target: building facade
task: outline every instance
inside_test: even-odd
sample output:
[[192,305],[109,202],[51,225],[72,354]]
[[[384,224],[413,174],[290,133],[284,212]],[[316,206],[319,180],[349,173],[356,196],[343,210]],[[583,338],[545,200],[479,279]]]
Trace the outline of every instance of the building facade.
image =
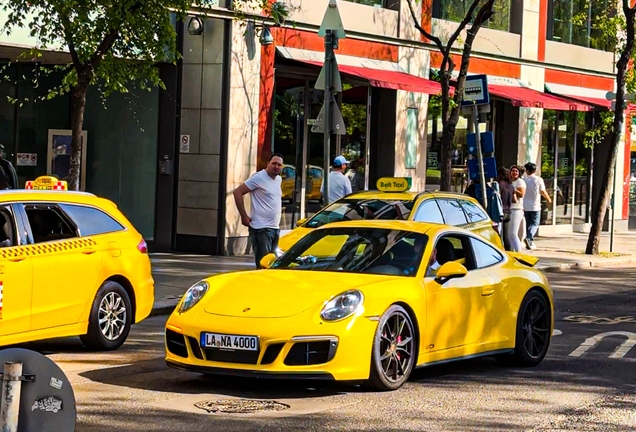
[[[319,190],[325,166],[323,134],[311,131],[323,103],[323,91],[315,89],[324,56],[324,40],[317,34],[329,0],[286,0],[290,10],[289,23],[275,28],[259,20],[238,22],[224,4],[196,13],[203,22],[203,32],[188,32],[188,20],[177,26],[183,58],[178,65],[159,65],[167,89],[127,97],[113,96],[103,104],[96,93],[90,95],[87,116],[86,189],[114,200],[156,249],[211,254],[241,254],[249,252],[247,228],[242,226],[231,192],[265,164],[272,152],[284,154],[282,228],[286,230],[321,207]],[[601,144],[591,149],[584,136],[610,106],[604,95],[614,89],[614,54],[595,46],[593,19],[596,10],[578,11],[575,0],[498,0],[496,14],[475,40],[469,73],[488,75],[492,109],[481,129],[494,132],[497,167],[536,162],[555,204],[543,208],[540,233],[584,231],[589,227],[592,197],[599,193],[600,171],[607,154]],[[339,41],[336,55],[344,90],[336,98],[344,119],[346,134],[333,136],[330,159],[341,153],[354,162],[369,189],[382,176],[412,176],[414,190],[436,189],[439,182],[439,150],[442,128],[432,98],[440,89],[431,79],[442,62],[439,53],[416,29],[406,0],[337,0],[347,37]],[[26,109],[0,101],[1,131],[9,157],[37,154],[36,165],[17,164],[21,181],[50,171],[51,131],[70,128],[70,100],[60,98]],[[425,0],[414,2],[418,23],[444,40],[464,16],[464,2],[457,0]],[[629,119],[617,166],[615,218],[617,229],[628,229],[632,164],[631,123]],[[466,185],[468,123],[463,118],[458,125],[453,151],[453,188],[461,192]],[[2,57],[9,58],[21,45],[9,40],[0,40]],[[26,82],[15,88],[0,84],[0,92],[10,95],[33,90]],[[573,15],[588,12],[587,28],[575,27]],[[49,53],[51,63],[65,62],[64,53]]]

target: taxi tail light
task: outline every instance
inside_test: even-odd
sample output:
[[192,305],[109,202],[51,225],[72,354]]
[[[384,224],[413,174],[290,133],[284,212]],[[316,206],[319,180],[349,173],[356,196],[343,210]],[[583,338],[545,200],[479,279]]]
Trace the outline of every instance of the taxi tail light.
[[146,254],[148,253],[148,247],[146,242],[143,238],[137,246],[137,248],[141,253]]

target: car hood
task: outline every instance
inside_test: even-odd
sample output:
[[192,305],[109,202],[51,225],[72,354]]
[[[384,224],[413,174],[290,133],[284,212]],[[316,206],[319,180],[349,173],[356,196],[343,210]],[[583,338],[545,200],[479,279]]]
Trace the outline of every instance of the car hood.
[[280,237],[278,244],[278,246],[282,251],[286,252],[297,242],[303,237],[314,229],[302,227],[299,227],[295,229]]
[[337,272],[318,272],[298,270],[255,270],[216,276],[209,279],[210,289],[204,298],[205,312],[217,315],[250,318],[283,318],[296,315],[314,307],[320,306],[334,296],[350,289],[367,289],[372,285],[389,282],[400,277],[353,274]]

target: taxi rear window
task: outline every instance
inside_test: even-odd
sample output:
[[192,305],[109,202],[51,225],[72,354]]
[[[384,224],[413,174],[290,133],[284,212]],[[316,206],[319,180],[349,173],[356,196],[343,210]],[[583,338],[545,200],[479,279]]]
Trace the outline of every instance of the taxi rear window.
[[126,228],[113,218],[102,211],[92,207],[68,204],[60,204],[60,206],[74,221],[78,226],[82,236],[88,236],[115,232],[124,230]]
[[413,200],[356,199],[342,199],[331,204],[315,215],[307,222],[305,226],[311,228],[316,228],[329,223],[354,220],[408,220],[409,216],[414,204]]

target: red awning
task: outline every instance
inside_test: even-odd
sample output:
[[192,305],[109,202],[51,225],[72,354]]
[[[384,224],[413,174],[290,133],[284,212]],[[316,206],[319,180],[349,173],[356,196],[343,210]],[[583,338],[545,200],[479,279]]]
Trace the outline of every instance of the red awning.
[[593,107],[584,103],[549,94],[525,87],[513,86],[508,86],[488,83],[488,89],[490,94],[510,101],[513,106],[526,107],[531,107],[555,110],[564,111],[591,111]]
[[561,95],[563,96],[572,99],[578,100],[594,106],[606,108],[611,110],[611,101],[601,98],[597,98],[584,96],[566,95]]
[[[442,91],[440,84],[431,80],[402,72],[378,69],[367,68],[358,66],[340,65],[339,63],[338,68],[340,73],[364,79],[368,81],[371,86],[375,87],[429,94],[438,94]],[[322,66],[322,63],[308,60],[296,60],[317,66]]]

